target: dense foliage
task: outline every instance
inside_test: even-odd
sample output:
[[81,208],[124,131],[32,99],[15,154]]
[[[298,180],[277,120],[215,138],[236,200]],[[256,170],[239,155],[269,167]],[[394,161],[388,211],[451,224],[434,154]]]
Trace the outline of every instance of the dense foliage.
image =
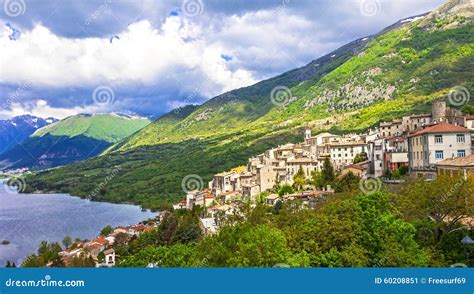
[[[227,223],[217,235],[204,237],[196,235],[184,243],[177,241],[167,245],[158,238],[152,238],[168,226],[169,221],[165,221],[157,231],[143,236],[132,242],[119,265],[124,266],[139,267],[151,264],[160,267],[194,267],[198,266],[217,267],[267,267],[284,265],[300,267],[395,267],[446,266],[456,263],[466,263],[465,249],[474,252],[474,248],[463,248],[460,241],[466,234],[474,235],[464,224],[465,219],[474,214],[474,181],[457,178],[442,177],[432,182],[416,181],[409,182],[397,193],[378,192],[366,195],[359,192],[354,188],[345,193],[339,193],[328,199],[316,209],[305,208],[299,201],[286,201],[277,212],[270,207],[262,205],[252,208],[242,205],[240,214],[228,217]],[[178,211],[168,216],[187,214],[197,217],[196,211],[190,212]],[[450,216],[441,221],[436,215]],[[448,191],[452,191],[445,199],[441,197]]]

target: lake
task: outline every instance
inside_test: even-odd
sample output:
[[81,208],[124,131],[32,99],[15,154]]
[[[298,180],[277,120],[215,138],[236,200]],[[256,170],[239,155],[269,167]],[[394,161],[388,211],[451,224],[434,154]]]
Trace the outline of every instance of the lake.
[[129,226],[157,215],[148,211],[142,211],[140,207],[132,205],[116,204],[101,202],[95,202],[74,197],[64,194],[19,194],[4,186],[0,179],[0,240],[7,240],[12,243],[5,245],[0,244],[0,266],[3,266],[9,260],[19,265],[23,259],[32,253],[36,253],[38,246],[42,240],[61,242],[64,236],[68,235],[72,238],[89,239],[96,237],[105,225],[118,226]]

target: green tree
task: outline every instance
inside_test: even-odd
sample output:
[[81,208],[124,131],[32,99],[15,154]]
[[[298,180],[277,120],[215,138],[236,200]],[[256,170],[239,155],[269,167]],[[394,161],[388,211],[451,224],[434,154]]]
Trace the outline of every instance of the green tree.
[[302,167],[303,166],[300,166],[297,173],[294,175],[293,180],[293,188],[298,191],[301,191],[303,188],[305,184],[306,179],[304,171]]
[[323,180],[325,184],[326,185],[330,184],[329,185],[333,183],[335,179],[335,174],[334,169],[328,157],[326,157],[324,161],[322,171],[321,170]]
[[369,160],[368,159],[368,157],[366,152],[362,152],[358,154],[354,157],[353,163],[355,164]]
[[206,238],[197,246],[198,254],[201,260],[205,261],[205,266],[218,267],[224,266],[229,267],[271,267],[283,263],[287,263],[290,258],[291,254],[287,247],[285,236],[279,229],[271,227],[267,225],[254,225],[246,223],[240,225],[223,227],[218,235]]
[[104,236],[108,236],[110,234],[114,231],[114,228],[109,225],[106,226],[101,230],[100,235]]
[[403,215],[406,220],[411,221],[430,219],[434,222],[434,234],[437,241],[441,240],[442,235],[446,234],[460,226],[463,220],[474,214],[474,180],[471,178],[465,179],[461,177],[452,177],[440,175],[434,181],[426,181],[422,179],[416,180],[410,183],[395,196],[395,203]]
[[287,184],[285,184],[278,190],[278,194],[281,198],[282,197],[285,195],[294,193],[294,191],[293,187]]
[[359,189],[360,177],[357,176],[352,173],[353,172],[349,172],[343,176],[338,180],[334,182],[334,188],[336,192],[347,192],[354,191]]
[[68,249],[72,243],[72,241],[71,237],[67,236],[65,236],[62,241],[62,244],[66,247],[64,248]]
[[183,244],[173,244],[175,245],[168,246],[148,247],[141,250],[132,256],[126,257],[119,262],[118,266],[123,267],[145,267],[150,264],[157,267],[195,267],[200,265],[196,257],[194,244],[185,245]]

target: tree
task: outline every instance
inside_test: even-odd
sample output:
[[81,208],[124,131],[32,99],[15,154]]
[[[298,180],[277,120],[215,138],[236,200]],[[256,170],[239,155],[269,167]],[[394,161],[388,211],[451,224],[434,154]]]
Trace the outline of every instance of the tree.
[[326,157],[324,161],[323,166],[321,173],[322,173],[322,178],[325,184],[325,185],[329,185],[333,183],[335,179],[335,176],[334,169],[328,157]]
[[353,163],[355,164],[369,160],[368,159],[368,157],[366,152],[362,152],[358,154],[354,157]]
[[417,180],[410,183],[399,193],[395,197],[395,201],[399,209],[403,214],[404,218],[409,221],[424,220],[428,219],[434,221],[434,233],[437,241],[441,240],[441,236],[459,227],[463,220],[474,214],[474,179],[469,176],[466,180],[462,177],[452,177],[440,175],[434,181],[426,181],[422,179]]
[[471,105],[467,104],[462,108],[462,112],[465,114],[474,115],[474,105]]
[[324,188],[326,186],[321,172],[316,170],[312,172],[312,177],[311,181],[314,186],[320,189]]
[[287,249],[287,243],[283,232],[276,228],[264,224],[256,225],[246,223],[233,226],[224,226],[217,235],[206,238],[198,244],[196,248],[199,260],[205,261],[205,266],[216,267],[271,267],[283,263],[287,263],[291,256],[291,252]]
[[65,236],[62,241],[62,243],[65,247],[67,250],[72,243],[72,241],[71,237],[67,236]]
[[181,244],[176,244],[174,245],[168,246],[148,247],[141,250],[132,256],[126,257],[119,262],[118,266],[123,267],[145,267],[150,264],[157,267],[195,267],[200,266],[196,257],[194,244],[185,245]]
[[297,173],[294,175],[293,180],[293,188],[298,191],[301,191],[303,188],[305,184],[305,174],[303,169],[302,166],[300,166]]
[[278,194],[281,198],[282,197],[285,195],[294,193],[294,191],[293,187],[287,184],[285,184],[279,189]]
[[112,227],[109,225],[106,226],[101,230],[100,235],[104,236],[108,236],[110,234],[114,231],[113,227]]
[[336,192],[346,192],[353,191],[359,189],[360,177],[357,176],[352,173],[353,172],[349,172],[346,174],[341,178],[337,181],[334,182],[334,188]]
[[11,261],[7,261],[7,262],[5,266],[7,268],[8,268],[12,267],[11,263],[9,262]]
[[78,257],[73,258],[69,263],[70,268],[71,267],[80,268],[91,267],[95,267],[96,265],[95,261],[90,256],[88,257],[84,254],[82,254]]

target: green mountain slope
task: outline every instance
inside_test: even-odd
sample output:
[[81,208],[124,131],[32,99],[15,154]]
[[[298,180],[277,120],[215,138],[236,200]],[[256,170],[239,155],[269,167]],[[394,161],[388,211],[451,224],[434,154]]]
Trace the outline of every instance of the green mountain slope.
[[111,143],[115,143],[128,136],[150,123],[148,119],[139,117],[135,117],[119,114],[96,114],[92,115],[82,114],[69,117],[59,122],[37,130],[33,135],[33,137],[42,137],[46,135],[57,136],[62,136],[73,137],[81,135],[99,140],[105,141]]
[[149,124],[149,120],[144,118],[137,118],[124,115],[114,114],[99,114],[91,115],[79,114],[65,119],[37,130],[34,134],[23,142],[15,146],[0,156],[0,169],[30,168],[39,169],[58,166],[85,159],[99,154],[112,144],[134,133]]
[[[431,14],[419,18],[404,20],[371,37],[355,41],[310,63],[306,66],[265,81],[215,97],[201,106],[178,109],[162,117],[139,132],[108,149],[102,156],[51,171],[45,171],[27,178],[28,190],[51,190],[69,192],[75,195],[85,196],[106,178],[115,167],[122,167],[95,199],[111,201],[132,201],[148,206],[158,206],[161,199],[182,197],[181,182],[187,174],[198,174],[206,183],[214,173],[247,163],[247,158],[279,144],[302,139],[302,126],[310,126],[315,131],[330,130],[336,132],[362,131],[382,120],[400,117],[406,114],[426,111],[431,100],[446,94],[455,86],[464,86],[472,93],[473,88],[474,42],[474,27],[472,23],[473,7],[460,0],[452,0]],[[284,103],[272,103],[270,92],[277,86],[290,87],[291,97]]]

